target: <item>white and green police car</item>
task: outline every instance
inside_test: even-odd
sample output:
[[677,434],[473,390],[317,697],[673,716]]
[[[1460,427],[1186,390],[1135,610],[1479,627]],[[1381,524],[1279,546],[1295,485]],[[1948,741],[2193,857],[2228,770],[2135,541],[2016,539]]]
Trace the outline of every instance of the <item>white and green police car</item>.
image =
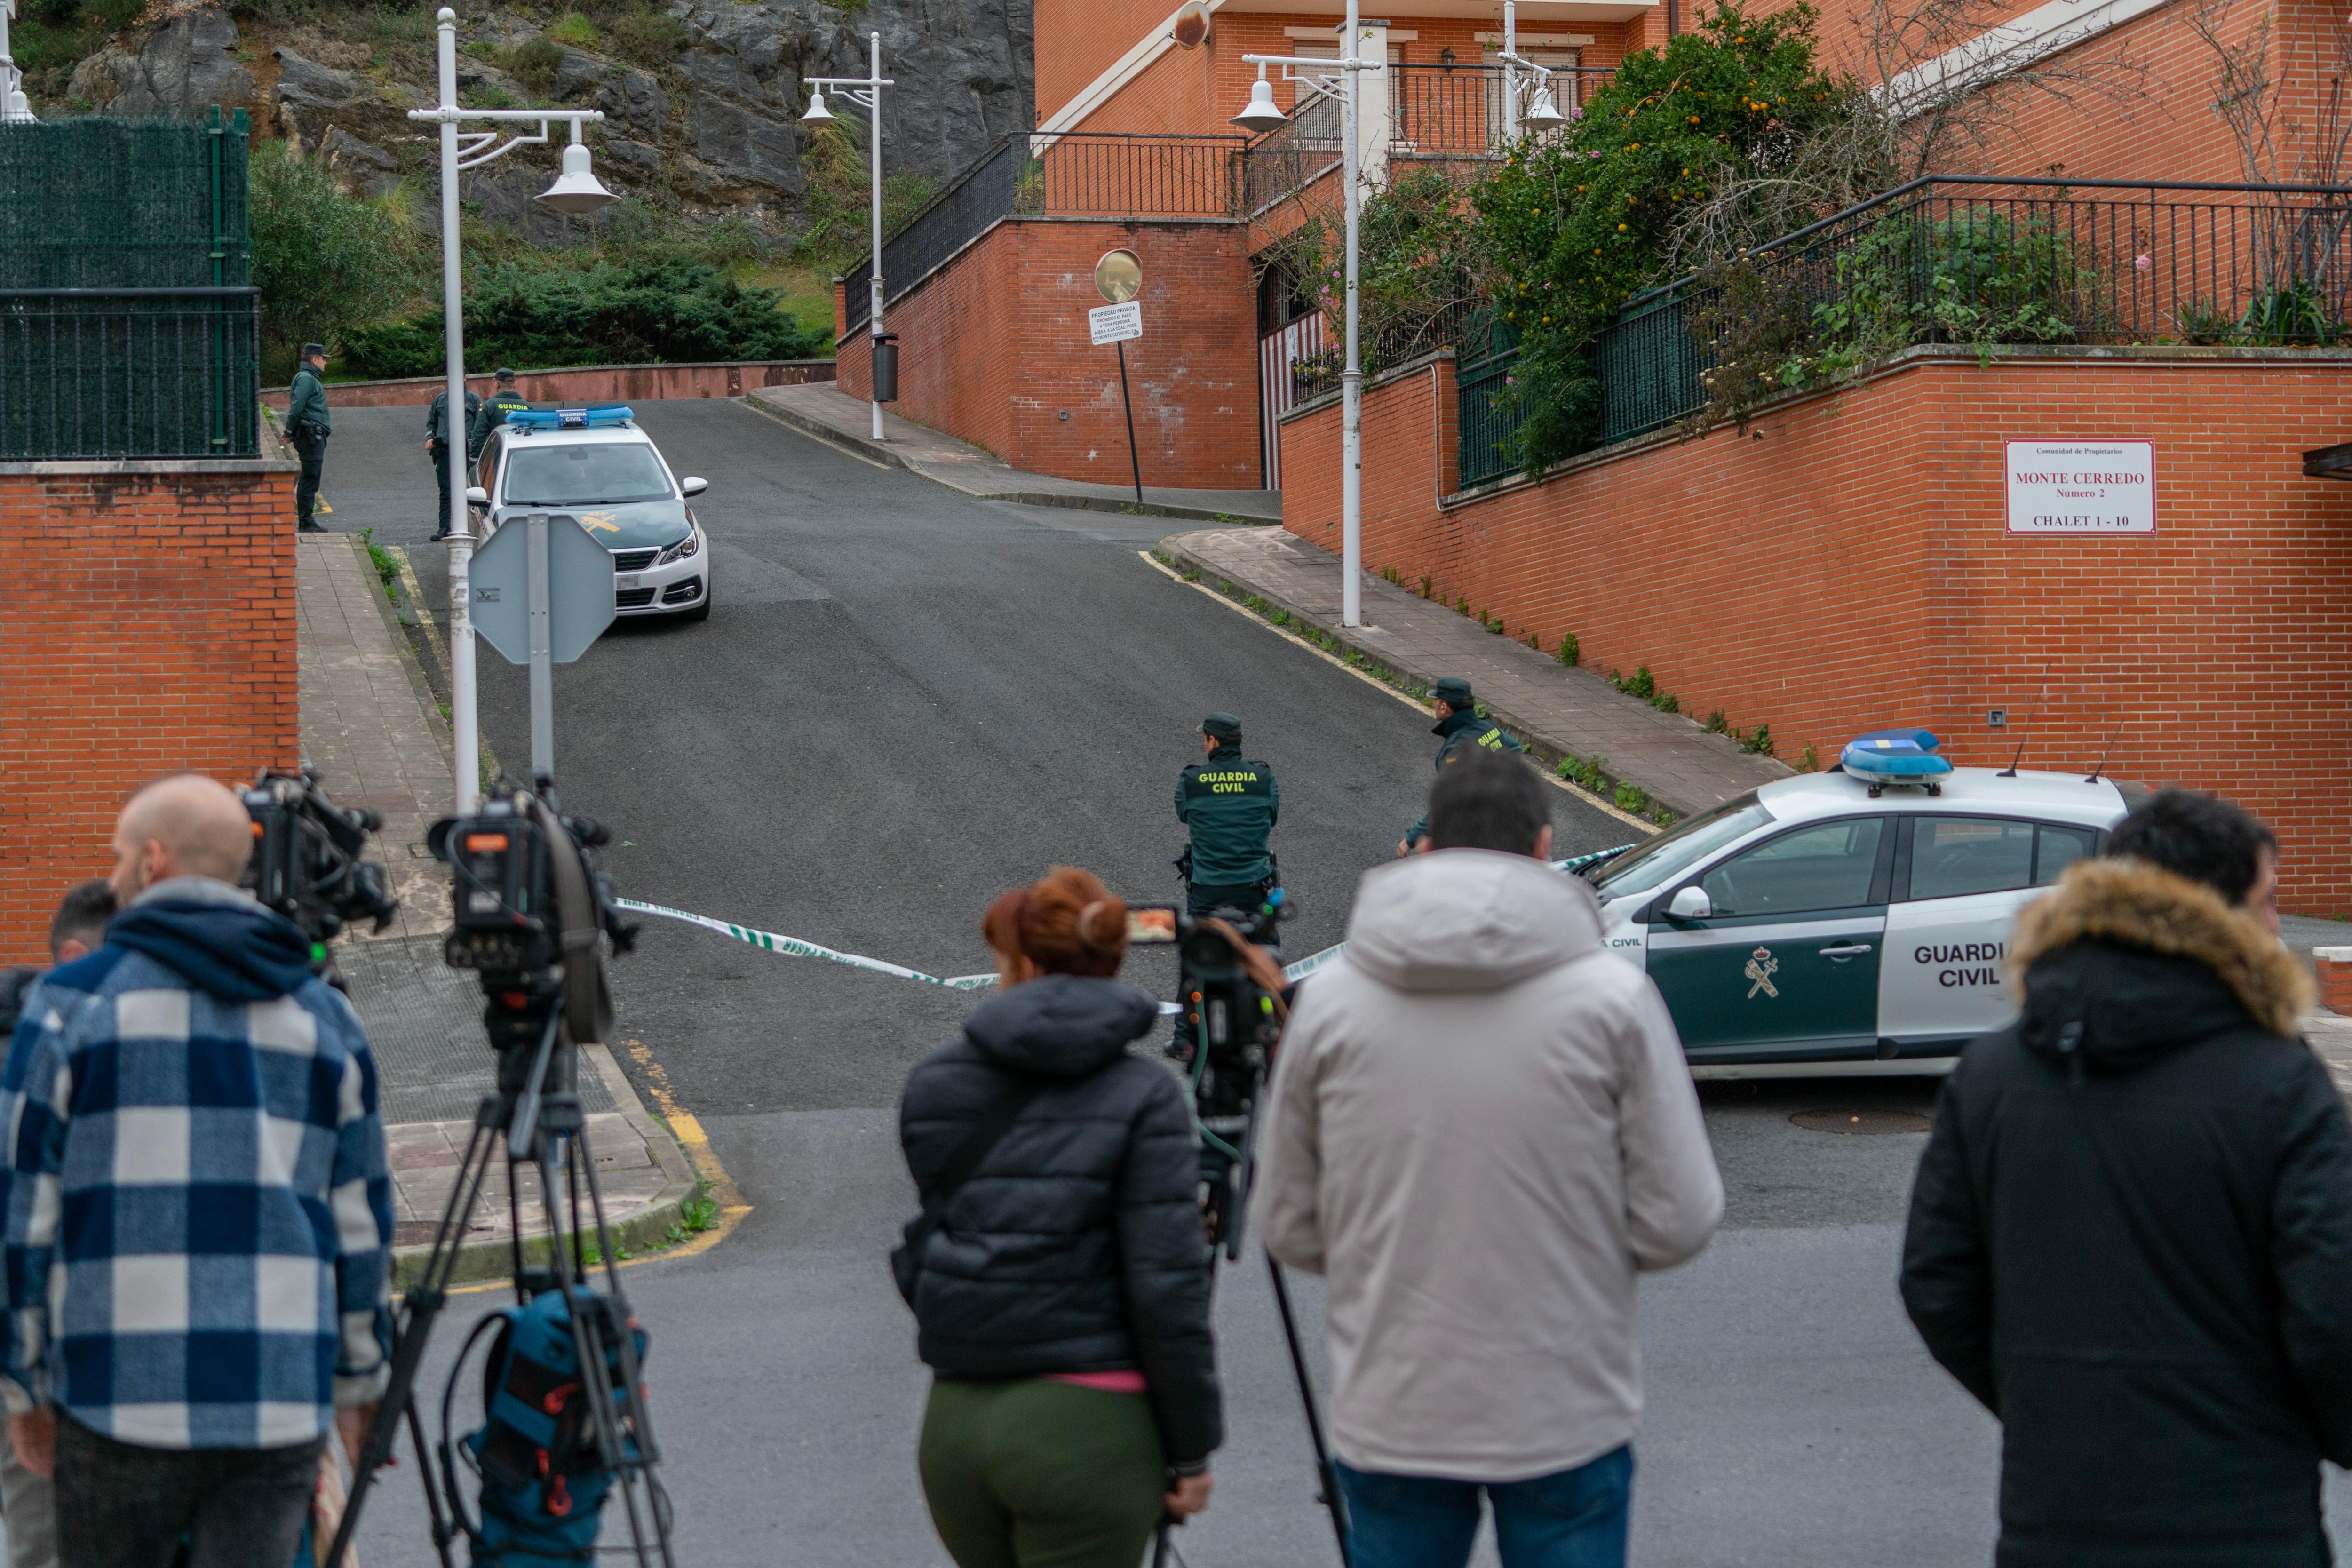
[[1670,1008],[1696,1077],[1746,1078],[1947,1072],[1968,1040],[2013,1016],[2003,963],[2016,914],[2074,861],[2101,852],[2107,834],[2144,792],[2105,778],[1950,766],[1924,731],[1863,736],[1830,771],[1778,781],[1686,820],[1649,841],[1582,870],[1600,897],[1606,948],[1649,972]]

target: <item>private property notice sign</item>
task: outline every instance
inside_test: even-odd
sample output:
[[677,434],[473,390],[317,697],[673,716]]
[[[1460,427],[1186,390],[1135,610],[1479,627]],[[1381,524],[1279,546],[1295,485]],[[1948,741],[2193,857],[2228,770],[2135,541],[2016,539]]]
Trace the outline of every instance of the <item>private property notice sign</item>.
[[1140,338],[1144,334],[1140,301],[1130,300],[1123,302],[1094,308],[1089,310],[1090,330],[1093,347]]
[[2152,442],[2094,440],[2068,441],[2010,440],[2005,443],[2008,532],[2042,534],[2095,533],[2153,533],[2156,527]]

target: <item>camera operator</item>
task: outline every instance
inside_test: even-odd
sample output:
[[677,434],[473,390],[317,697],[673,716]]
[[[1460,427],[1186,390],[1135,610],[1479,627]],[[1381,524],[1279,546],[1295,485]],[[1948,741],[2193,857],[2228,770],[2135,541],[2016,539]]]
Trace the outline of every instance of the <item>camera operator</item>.
[[1279,791],[1273,771],[1265,763],[1244,758],[1241,751],[1242,727],[1237,716],[1221,711],[1209,714],[1201,726],[1205,759],[1187,765],[1181,773],[1174,794],[1175,815],[1190,828],[1190,845],[1185,858],[1188,912],[1196,920],[1221,908],[1255,910],[1276,884],[1276,868],[1266,843],[1279,815]]
[[1674,1023],[1649,977],[1606,953],[1591,888],[1544,865],[1552,843],[1547,787],[1522,758],[1474,752],[1442,768],[1430,802],[1431,851],[1366,873],[1351,916],[1345,955],[1300,989],[1268,1093],[1251,1216],[1276,1258],[1328,1278],[1332,1440],[1350,1523],[1352,1568],[1463,1568],[1486,1494],[1504,1568],[1615,1568],[1624,1562],[1633,1435],[1641,1406],[1634,1276],[1682,1263],[1704,1247],[1721,1214],[1723,1192]]
[[13,1443],[27,1469],[55,1478],[59,1549],[66,1568],[166,1563],[184,1536],[192,1568],[284,1568],[293,1558],[330,1431],[356,1454],[388,1370],[391,1191],[374,1068],[357,1018],[342,997],[311,973],[310,939],[236,884],[253,846],[253,824],[236,795],[213,780],[184,773],[146,786],[122,809],[114,835],[114,893],[125,904],[97,952],[42,981],[0,1079],[0,1127],[5,1127],[6,1363],[0,1375]]
[[1196,1194],[1200,1163],[1188,1105],[1173,1076],[1127,1050],[1157,1019],[1156,999],[1115,979],[1126,949],[1126,907],[1085,870],[1057,867],[1045,879],[999,897],[982,924],[1002,970],[1003,990],[972,1013],[961,1039],[935,1053],[911,1073],[901,1104],[901,1139],[924,1205],[894,1264],[918,1318],[919,1355],[936,1373],[920,1442],[919,1472],[938,1534],[961,1568],[1136,1568],[1163,1513],[1191,1515],[1208,1506],[1210,1454],[1221,1441],[1221,1405],[1210,1320],[1210,1279]]

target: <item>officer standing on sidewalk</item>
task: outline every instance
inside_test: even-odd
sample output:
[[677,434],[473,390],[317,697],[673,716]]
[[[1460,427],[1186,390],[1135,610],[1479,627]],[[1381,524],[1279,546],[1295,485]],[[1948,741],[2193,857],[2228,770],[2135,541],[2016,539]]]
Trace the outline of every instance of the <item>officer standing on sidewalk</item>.
[[[449,531],[451,474],[456,463],[448,437],[447,396],[446,388],[432,401],[425,424],[426,449],[437,479],[439,500],[433,538],[437,542],[447,537]],[[468,389],[464,395],[466,424],[468,429],[482,403],[480,396]]]
[[478,458],[491,432],[505,422],[509,414],[528,410],[530,405],[515,391],[516,372],[512,368],[501,367],[495,372],[496,387],[491,396],[479,404],[469,423],[468,458]]
[[[1441,772],[1451,758],[1469,748],[1519,752],[1525,749],[1490,720],[1479,715],[1470,682],[1463,677],[1442,678],[1432,689],[1433,708],[1438,721],[1431,731],[1442,738],[1433,766]],[[1395,849],[1398,858],[1412,853],[1428,833],[1428,818],[1425,813],[1407,832]]]
[[1183,860],[1189,912],[1196,919],[1223,906],[1254,910],[1276,881],[1276,865],[1266,844],[1278,817],[1279,794],[1274,773],[1266,763],[1242,756],[1240,720],[1228,712],[1213,712],[1201,725],[1205,758],[1182,769],[1174,794],[1175,813],[1190,828],[1191,843]]
[[328,355],[322,343],[305,343],[300,352],[300,366],[291,382],[288,420],[289,435],[301,463],[296,495],[298,531],[325,531],[312,518],[322,471],[324,449],[332,426],[321,379]]

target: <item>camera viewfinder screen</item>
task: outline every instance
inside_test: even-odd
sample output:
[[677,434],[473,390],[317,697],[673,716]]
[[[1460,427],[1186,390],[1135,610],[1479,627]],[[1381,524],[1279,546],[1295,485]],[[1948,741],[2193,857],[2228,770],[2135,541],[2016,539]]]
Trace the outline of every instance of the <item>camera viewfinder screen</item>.
[[1172,944],[1178,940],[1176,910],[1173,905],[1130,906],[1127,920],[1127,939],[1129,944]]

